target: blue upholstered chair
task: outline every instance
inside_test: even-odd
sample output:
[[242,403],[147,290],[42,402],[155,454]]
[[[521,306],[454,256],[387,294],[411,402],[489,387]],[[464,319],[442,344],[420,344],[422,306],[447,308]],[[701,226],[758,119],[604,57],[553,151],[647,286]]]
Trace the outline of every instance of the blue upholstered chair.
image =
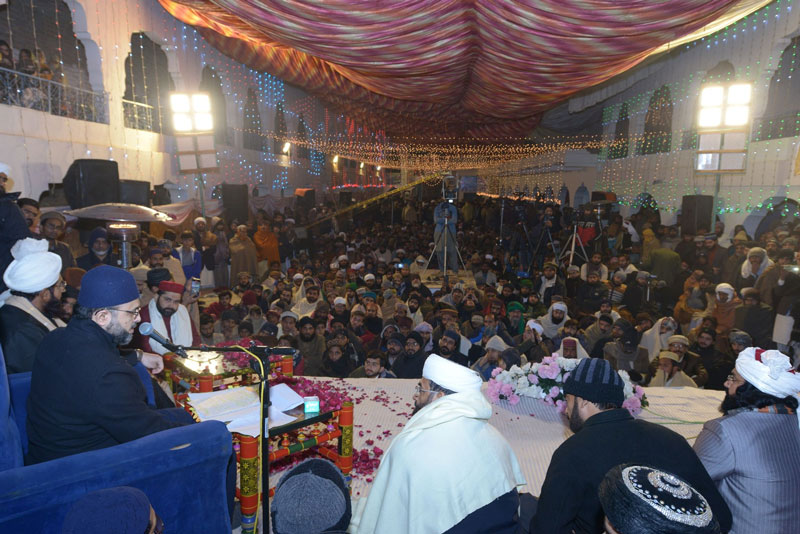
[[163,519],[169,532],[231,533],[230,520],[227,508],[225,483],[226,469],[231,453],[231,436],[223,423],[211,421],[156,433],[128,443],[100,450],[70,456],[31,466],[23,466],[23,454],[27,451],[26,410],[31,378],[30,372],[7,376],[3,354],[0,348],[0,533],[59,533],[64,518],[71,505],[88,492],[116,486],[131,486],[141,489],[149,498],[153,507]]

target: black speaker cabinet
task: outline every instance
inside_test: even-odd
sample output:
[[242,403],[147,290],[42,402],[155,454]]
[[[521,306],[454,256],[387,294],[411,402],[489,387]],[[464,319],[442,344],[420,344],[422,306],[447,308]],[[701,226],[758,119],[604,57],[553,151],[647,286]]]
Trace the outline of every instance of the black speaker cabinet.
[[240,224],[245,224],[249,220],[248,191],[248,186],[245,184],[228,184],[222,183],[222,197],[224,212],[224,219],[228,222],[237,219]]
[[681,220],[681,232],[696,235],[699,229],[703,229],[707,231],[712,231],[711,222],[713,203],[713,196],[707,195],[686,195],[682,197]]
[[309,211],[316,206],[315,194],[315,190],[310,188],[306,188],[304,189],[296,189],[295,194],[295,205],[300,208],[306,211]]
[[65,196],[71,208],[76,209],[100,204],[120,201],[120,191],[118,166],[116,161],[93,159],[79,159],[74,161],[68,170],[63,180]]
[[150,206],[150,186],[149,182],[134,180],[119,180],[119,202],[126,203],[135,204],[148,207]]

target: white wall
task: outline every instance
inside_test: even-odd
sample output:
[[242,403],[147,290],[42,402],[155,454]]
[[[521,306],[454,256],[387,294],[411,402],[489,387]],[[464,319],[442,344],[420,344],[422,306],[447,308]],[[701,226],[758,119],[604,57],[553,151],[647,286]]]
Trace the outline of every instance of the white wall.
[[[673,219],[685,194],[714,194],[714,177],[695,176],[693,169],[695,152],[691,150],[680,150],[682,131],[692,129],[695,124],[700,86],[707,71],[725,59],[736,67],[736,80],[754,83],[752,117],[757,118],[764,114],[770,80],[778,66],[782,51],[800,31],[800,2],[784,0],[771,5],[723,32],[693,43],[611,80],[593,91],[588,91],[568,102],[570,112],[578,112],[598,103],[604,106],[604,134],[608,140],[613,138],[620,105],[626,101],[630,109],[630,157],[614,160],[598,159],[596,190],[614,190],[624,202],[631,202],[639,192],[647,191],[666,209],[665,220]],[[722,175],[720,195],[722,204],[728,211],[723,217],[729,230],[742,221],[762,202],[773,195],[797,198],[800,194],[800,163],[797,159],[800,137],[750,142],[745,175]],[[635,139],[643,134],[648,102],[653,92],[664,84],[669,84],[673,100],[673,148],[670,153],[644,156],[635,156]]]
[[[154,0],[66,0],[73,11],[74,30],[85,45],[90,78],[94,91],[107,91],[109,124],[99,124],[51,115],[45,112],[0,104],[0,161],[11,165],[11,190],[21,191],[23,196],[37,198],[49,183],[60,183],[73,159],[86,158],[114,159],[119,163],[120,179],[145,180],[155,186],[170,181],[187,187],[191,194],[195,193],[194,178],[179,175],[174,152],[174,138],[124,127],[121,99],[125,89],[124,61],[129,51],[131,33],[144,32],[165,50],[176,90],[196,91],[206,64],[213,66],[222,78],[227,108],[228,126],[234,133],[232,146],[217,146],[222,173],[207,176],[207,197],[214,184],[221,182],[271,185],[284,168],[275,164],[273,156],[241,148],[243,114],[242,109],[248,86],[259,90],[262,130],[272,130],[276,102],[306,98],[303,92],[267,75],[257,73],[231,60],[206,43],[194,30],[173,18]],[[287,188],[290,192],[296,187],[323,187],[330,182],[330,169],[323,169],[320,175],[308,173],[308,162],[298,162],[289,170]],[[295,131],[298,117],[288,108],[286,115],[289,133]]]

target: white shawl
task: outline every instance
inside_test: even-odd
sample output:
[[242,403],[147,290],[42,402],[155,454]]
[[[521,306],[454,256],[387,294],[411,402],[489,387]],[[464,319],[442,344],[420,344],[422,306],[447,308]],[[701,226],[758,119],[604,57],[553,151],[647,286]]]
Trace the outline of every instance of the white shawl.
[[[558,333],[559,328],[563,327],[564,323],[571,319],[567,313],[567,306],[562,302],[553,302],[545,315],[538,317],[538,321],[542,325],[544,336],[551,339],[555,337]],[[557,307],[563,310],[565,314],[564,318],[561,322],[557,324],[552,321],[552,310]]]
[[[480,391],[468,391],[445,396],[428,405],[410,419],[403,430],[395,437],[383,458],[360,517],[361,502],[357,506],[349,532],[357,534],[439,534],[451,528],[467,516],[515,488],[526,484],[516,457],[508,442],[489,422],[493,408]],[[459,454],[451,454],[456,443]]]
[[566,337],[561,340],[561,343],[557,351],[560,357],[564,357],[563,351],[564,347],[563,342],[568,339],[575,341],[577,349],[577,358],[582,359],[589,358],[589,355],[584,348],[578,339],[573,337]]
[[31,316],[48,329],[48,331],[52,331],[59,327],[65,327],[66,325],[61,319],[57,318],[55,320],[55,324],[43,314],[26,298],[15,295],[9,295],[2,305],[8,305],[24,311]]
[[639,344],[647,349],[648,351],[650,361],[654,360],[662,350],[668,348],[668,338],[672,336],[675,332],[675,330],[670,330],[663,334],[660,334],[660,329],[663,321],[672,318],[664,317],[657,321],[653,327],[643,333],[642,338]]
[[[169,332],[171,340],[175,345],[190,347],[192,344],[192,325],[189,313],[187,309],[184,305],[180,304],[177,311],[170,317],[170,328],[168,332],[163,318],[156,305],[156,299],[154,298],[148,303],[148,309],[151,323],[154,330],[165,335]],[[162,355],[169,352],[164,346],[151,338],[149,343],[154,352]]]

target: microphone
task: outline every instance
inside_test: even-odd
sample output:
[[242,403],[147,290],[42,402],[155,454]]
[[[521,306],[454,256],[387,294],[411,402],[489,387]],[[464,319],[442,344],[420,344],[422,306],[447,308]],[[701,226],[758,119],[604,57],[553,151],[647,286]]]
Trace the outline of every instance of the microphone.
[[141,335],[149,337],[165,347],[167,350],[181,354],[182,348],[175,345],[168,339],[157,331],[155,331],[151,323],[147,322],[142,322],[139,326],[138,330]]

